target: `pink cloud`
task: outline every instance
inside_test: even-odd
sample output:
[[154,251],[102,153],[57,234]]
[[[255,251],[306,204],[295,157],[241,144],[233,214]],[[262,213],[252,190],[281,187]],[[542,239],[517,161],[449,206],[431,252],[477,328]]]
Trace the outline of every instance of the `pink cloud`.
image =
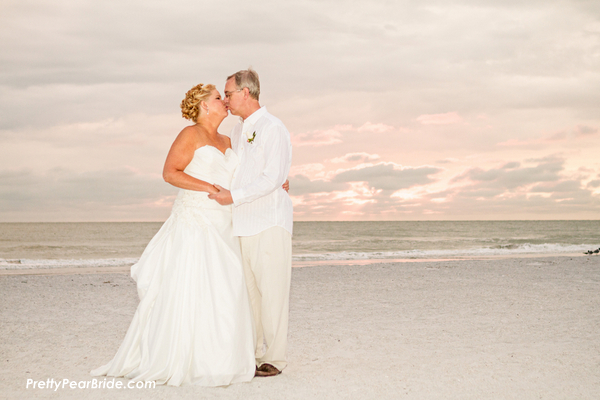
[[337,124],[331,129],[338,131],[346,131],[354,129],[352,128],[354,127],[350,124]]
[[394,129],[395,127],[381,123],[374,124],[370,122],[366,122],[360,127],[356,128],[349,124],[338,124],[329,129],[319,130],[297,134],[292,134],[292,144],[296,146],[312,146],[316,147],[336,144],[342,142],[341,137],[343,131],[360,132],[383,133]]
[[358,128],[358,132],[362,132],[366,131],[370,132],[381,133],[389,131],[395,128],[392,126],[381,123],[374,124],[370,122],[367,122]]
[[526,140],[512,139],[503,142],[497,143],[497,146],[510,147],[538,147],[542,145],[546,145],[552,143],[566,142],[580,139],[598,134],[599,130],[596,128],[583,125],[578,125],[572,130],[562,130],[547,134],[539,138]]
[[291,176],[300,175],[304,175],[310,177],[319,177],[324,174],[322,173],[325,168],[324,164],[318,163],[312,163],[310,164],[305,164],[296,166],[292,166],[289,175]]
[[378,161],[381,157],[377,154],[371,154],[363,152],[358,152],[356,153],[349,153],[341,157],[331,159],[332,164],[333,163],[359,162],[363,162]]
[[433,114],[427,114],[419,116],[416,120],[425,125],[442,125],[459,123],[463,121],[462,117],[461,117],[455,112],[447,112],[449,113]]
[[495,144],[498,146],[507,147],[521,147],[538,146],[543,142],[539,139],[529,140],[509,139],[509,140]]
[[298,134],[293,134],[291,139],[294,146],[321,146],[330,145],[343,142],[340,138],[342,135],[338,130],[334,129],[330,129],[326,130],[317,130],[310,132]]

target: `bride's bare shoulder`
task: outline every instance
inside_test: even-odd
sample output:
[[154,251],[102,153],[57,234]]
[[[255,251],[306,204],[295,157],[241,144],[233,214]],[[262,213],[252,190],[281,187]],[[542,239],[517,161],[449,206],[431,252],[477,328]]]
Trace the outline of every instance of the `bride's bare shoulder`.
[[176,139],[176,140],[180,141],[191,142],[198,142],[201,140],[202,134],[201,130],[197,127],[193,125],[183,128],[181,131],[178,135]]

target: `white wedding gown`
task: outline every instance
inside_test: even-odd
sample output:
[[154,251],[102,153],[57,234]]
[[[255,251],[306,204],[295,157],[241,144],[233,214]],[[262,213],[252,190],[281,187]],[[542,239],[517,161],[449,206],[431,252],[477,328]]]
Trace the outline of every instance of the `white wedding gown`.
[[[148,245],[138,263],[132,266],[131,273],[137,285],[140,302],[123,342],[111,362],[91,372],[95,376],[110,376],[130,378],[137,381],[154,381],[158,384],[218,386],[250,381],[255,375],[254,333],[251,310],[244,278],[238,238],[232,236],[231,206],[222,206],[207,197],[207,192],[181,190],[174,203],[171,215]],[[224,154],[215,147],[204,146],[197,149],[192,160],[184,172],[199,179],[229,188],[234,171],[240,161],[230,148]]]

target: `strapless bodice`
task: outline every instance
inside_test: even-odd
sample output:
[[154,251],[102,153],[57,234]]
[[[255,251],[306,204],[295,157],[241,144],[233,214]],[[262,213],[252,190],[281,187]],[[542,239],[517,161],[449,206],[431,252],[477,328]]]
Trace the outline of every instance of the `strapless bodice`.
[[233,174],[239,163],[239,161],[235,153],[229,148],[223,153],[215,147],[209,145],[205,145],[196,150],[192,160],[184,170],[185,173],[193,177],[213,184],[217,184],[225,188],[230,189]]
[[[232,149],[228,148],[224,154],[214,146],[206,145],[196,149],[192,160],[184,170],[185,173],[195,178],[212,184],[216,184],[230,190],[233,175],[239,163],[239,159]],[[223,209],[216,201],[208,199],[208,193],[204,192],[181,189],[174,205],[174,210],[179,208],[179,206],[186,206],[206,208]]]

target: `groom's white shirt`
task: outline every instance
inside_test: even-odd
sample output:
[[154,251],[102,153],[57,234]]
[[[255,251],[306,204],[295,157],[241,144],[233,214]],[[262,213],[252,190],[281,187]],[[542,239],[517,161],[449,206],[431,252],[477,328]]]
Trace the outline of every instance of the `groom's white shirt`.
[[[291,141],[289,132],[280,120],[267,112],[266,107],[261,107],[242,122],[238,123],[231,132],[231,138],[232,148],[240,160],[240,164],[234,174],[231,186],[231,193],[234,204],[233,211],[233,234],[237,236],[252,236],[274,226],[280,226],[292,234],[293,222],[293,209],[290,197],[282,187],[289,173],[291,165],[292,151]],[[252,142],[248,142],[248,136],[252,138],[253,132],[257,133]]]

